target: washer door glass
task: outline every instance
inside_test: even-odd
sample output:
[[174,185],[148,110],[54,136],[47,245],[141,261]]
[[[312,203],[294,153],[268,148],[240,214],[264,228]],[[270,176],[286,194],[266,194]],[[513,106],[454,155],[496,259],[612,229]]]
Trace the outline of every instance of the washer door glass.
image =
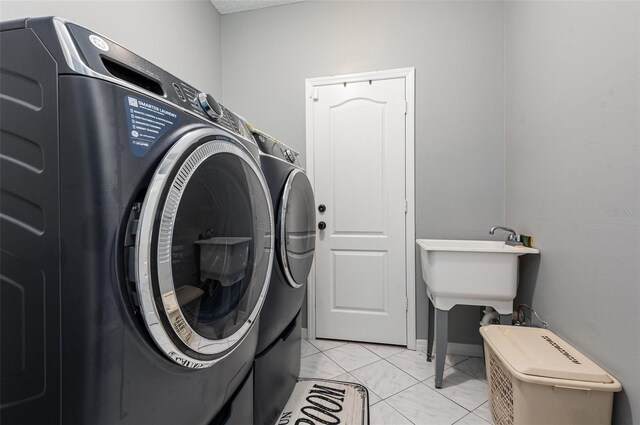
[[193,143],[183,146],[176,142],[157,171],[142,208],[137,247],[138,286],[147,326],[159,346],[177,362],[192,367],[203,367],[230,351],[249,331],[263,303],[271,270],[273,221],[270,200],[262,173],[248,152],[226,138],[192,137]]
[[248,164],[237,156],[229,153],[220,153],[205,160],[192,175],[182,194],[175,218],[171,246],[171,266],[173,285],[182,314],[192,329],[205,338],[215,340],[224,339],[232,335],[248,320],[256,305],[260,295],[267,264],[263,260],[269,256],[265,255],[265,235],[269,230],[267,220],[260,221],[258,217],[268,217],[268,210],[262,197],[260,183]]
[[299,287],[304,284],[310,272],[315,252],[315,202],[311,185],[304,172],[300,170],[294,170],[290,174],[285,185],[281,202],[279,222],[280,245],[279,254],[283,270],[288,283],[293,287]]

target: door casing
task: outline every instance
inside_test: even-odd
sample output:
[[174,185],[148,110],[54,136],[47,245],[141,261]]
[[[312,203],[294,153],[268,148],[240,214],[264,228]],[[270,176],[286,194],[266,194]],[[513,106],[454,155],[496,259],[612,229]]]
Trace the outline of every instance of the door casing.
[[[313,106],[315,90],[321,86],[365,81],[404,78],[405,82],[405,97],[407,104],[405,123],[405,181],[407,204],[406,223],[405,227],[406,251],[406,294],[408,302],[406,324],[407,348],[416,350],[416,308],[415,301],[416,297],[415,278],[415,166],[414,162],[415,154],[415,67],[404,68],[306,79],[305,101],[306,109],[306,165],[307,175],[315,191],[314,160],[314,121]],[[308,279],[307,308],[307,335],[309,339],[315,339],[316,331],[316,308],[315,259]]]

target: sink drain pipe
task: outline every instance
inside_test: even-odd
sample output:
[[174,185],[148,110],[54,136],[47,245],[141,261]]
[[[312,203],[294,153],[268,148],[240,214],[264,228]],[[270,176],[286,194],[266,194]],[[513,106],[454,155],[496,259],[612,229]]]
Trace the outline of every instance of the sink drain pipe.
[[483,311],[485,313],[481,321],[480,322],[480,326],[484,326],[492,324],[499,324],[500,322],[500,316],[498,312],[492,307],[488,306],[487,305]]

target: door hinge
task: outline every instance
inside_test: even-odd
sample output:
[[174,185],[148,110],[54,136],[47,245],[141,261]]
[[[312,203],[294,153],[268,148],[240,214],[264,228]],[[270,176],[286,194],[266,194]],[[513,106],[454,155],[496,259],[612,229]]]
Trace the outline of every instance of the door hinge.
[[404,212],[407,213],[408,211],[408,202],[405,198],[404,205]]
[[312,89],[312,93],[311,97],[314,101],[319,99],[319,92],[317,87],[313,87]]
[[408,103],[406,100],[404,103],[404,110],[405,116],[408,112]]
[[408,299],[409,298],[405,297],[405,311],[408,311],[409,304]]

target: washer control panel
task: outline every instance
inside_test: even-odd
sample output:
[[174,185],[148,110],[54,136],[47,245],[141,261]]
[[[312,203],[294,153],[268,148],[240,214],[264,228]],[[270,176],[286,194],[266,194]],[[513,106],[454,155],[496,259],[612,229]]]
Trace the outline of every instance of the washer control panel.
[[223,111],[221,107],[212,95],[202,92],[197,95],[197,100],[200,106],[205,113],[213,120],[218,121],[221,117],[222,119]]
[[253,141],[243,123],[237,116],[216,101],[212,95],[199,90],[125,48],[107,38],[94,33],[85,28],[72,23],[66,23],[66,27],[86,66],[98,74],[111,77],[137,87],[179,107],[189,111],[208,121],[214,122],[233,132]]

